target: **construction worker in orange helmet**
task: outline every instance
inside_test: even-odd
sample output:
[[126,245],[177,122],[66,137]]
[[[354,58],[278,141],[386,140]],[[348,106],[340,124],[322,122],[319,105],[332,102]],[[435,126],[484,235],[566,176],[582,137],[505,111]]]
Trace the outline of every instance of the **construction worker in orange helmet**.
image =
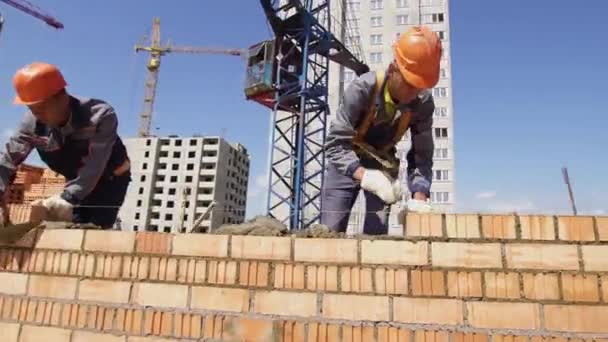
[[[0,153],[0,198],[4,198],[3,194],[13,181],[17,167],[25,160],[33,149],[37,150],[40,157],[52,170],[64,176],[67,180],[64,191],[60,194],[36,201],[31,205],[40,205],[47,209],[45,220],[95,224],[104,228],[112,228],[131,179],[129,160],[125,146],[117,133],[118,119],[114,109],[102,100],[78,97],[68,94],[64,77],[57,67],[47,63],[35,62],[18,69],[14,76],[13,83],[16,94],[14,103],[28,108],[19,127],[6,145],[6,150]],[[6,208],[4,200],[1,207],[6,214]],[[2,214],[3,220],[2,224],[6,224],[6,215]]]
[[370,71],[353,80],[346,90],[340,107],[331,120],[326,143],[326,155],[328,162],[322,194],[322,204],[321,223],[339,232],[346,231],[349,216],[358,194],[362,188],[366,199],[366,212],[363,230],[364,234],[386,234],[388,230],[389,205],[402,201],[402,190],[399,175],[400,162],[396,155],[396,146],[409,128],[412,144],[407,156],[407,184],[411,195],[407,202],[407,210],[421,212],[431,211],[429,199],[432,176],[434,145],[432,134],[434,103],[430,89],[438,83],[442,50],[441,42],[437,35],[425,26],[414,26],[401,35],[393,46],[394,59],[385,71],[380,72]]

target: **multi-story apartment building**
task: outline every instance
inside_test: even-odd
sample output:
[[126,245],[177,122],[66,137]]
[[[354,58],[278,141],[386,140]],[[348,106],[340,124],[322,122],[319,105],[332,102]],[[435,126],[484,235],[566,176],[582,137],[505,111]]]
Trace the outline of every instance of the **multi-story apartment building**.
[[214,229],[224,223],[239,223],[244,222],[250,161],[247,150],[240,143],[231,144],[219,137],[190,137],[186,138],[171,136],[126,139],[125,143],[132,163],[132,180],[124,203],[119,214],[121,229],[134,231],[143,230],[173,232],[182,232],[191,227],[198,217],[205,212],[214,200],[216,205],[208,218],[202,221],[201,227]]
[[[392,46],[399,35],[413,25],[427,25],[439,35],[443,46],[440,81],[432,91],[434,96],[435,106],[433,134],[435,141],[433,180],[431,192],[431,200],[436,209],[446,212],[452,211],[455,203],[454,188],[454,181],[453,104],[452,91],[449,6],[449,0],[342,0],[341,5],[334,8],[334,17],[343,19],[341,25],[332,31],[342,35],[342,40],[352,51],[362,53],[362,57],[368,64],[372,70],[381,70],[386,68],[393,59]],[[333,64],[330,71],[330,106],[332,114],[336,112],[344,90],[356,76],[353,72]],[[366,209],[360,195],[351,215],[350,230],[360,231]],[[410,146],[409,133],[397,147],[401,163],[401,179],[406,190],[406,172],[407,162],[405,158]],[[394,216],[391,217],[393,230],[399,229]],[[404,195],[402,203],[407,199]],[[345,12],[341,13],[342,8]]]

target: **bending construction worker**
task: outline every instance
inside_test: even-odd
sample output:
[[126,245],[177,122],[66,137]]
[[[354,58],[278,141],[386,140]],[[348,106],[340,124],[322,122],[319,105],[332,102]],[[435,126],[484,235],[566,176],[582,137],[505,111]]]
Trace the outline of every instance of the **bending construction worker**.
[[[81,98],[68,94],[65,88],[67,84],[61,72],[56,66],[45,63],[33,63],[18,70],[13,80],[16,93],[15,104],[26,105],[28,109],[19,128],[6,144],[6,149],[0,155],[0,197],[13,182],[17,168],[27,157],[33,149],[37,150],[41,159],[54,171],[66,177],[67,181],[63,193],[36,202],[31,205],[41,205],[46,208],[46,220],[82,223],[91,223],[106,228],[111,228],[114,223],[131,179],[130,164],[126,149],[117,133],[118,120],[113,108],[102,100]],[[4,202],[2,211],[6,212]]]
[[369,72],[352,81],[345,93],[340,107],[330,124],[326,147],[328,167],[322,193],[323,209],[320,222],[337,231],[345,232],[351,211],[360,189],[364,190],[366,209],[364,234],[386,234],[388,230],[389,206],[401,200],[402,192],[399,179],[399,160],[396,155],[396,146],[409,128],[411,137],[411,148],[407,155],[407,181],[411,196],[407,203],[408,211],[429,212],[431,208],[428,200],[431,187],[434,146],[432,131],[434,104],[430,89],[436,85],[439,79],[442,45],[437,35],[426,27],[416,26],[401,35],[393,47],[394,59],[386,72]]

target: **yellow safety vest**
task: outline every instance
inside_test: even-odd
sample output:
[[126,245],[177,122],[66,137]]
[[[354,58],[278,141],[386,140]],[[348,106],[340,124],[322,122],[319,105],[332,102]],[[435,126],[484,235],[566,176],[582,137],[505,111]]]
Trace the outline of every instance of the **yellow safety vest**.
[[412,113],[410,110],[402,113],[393,137],[389,143],[377,149],[366,143],[364,139],[370,127],[377,117],[376,102],[376,96],[380,93],[385,76],[385,72],[376,72],[376,82],[371,97],[370,105],[367,114],[356,130],[353,140],[354,149],[357,154],[363,153],[368,155],[380,162],[384,167],[390,170],[397,171],[399,166],[397,157],[388,154],[389,150],[398,143],[406,132],[410,124]]

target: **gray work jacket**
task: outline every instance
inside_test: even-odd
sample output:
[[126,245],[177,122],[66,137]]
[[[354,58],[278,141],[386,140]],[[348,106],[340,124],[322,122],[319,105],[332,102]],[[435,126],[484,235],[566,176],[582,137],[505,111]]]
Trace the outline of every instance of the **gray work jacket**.
[[[432,133],[434,102],[430,91],[426,91],[419,95],[417,99],[407,104],[399,105],[396,115],[391,119],[384,110],[384,88],[386,84],[386,79],[375,99],[371,99],[376,84],[376,75],[375,71],[370,71],[351,82],[345,91],[342,102],[337,112],[331,119],[326,144],[326,160],[340,172],[351,177],[356,169],[360,166],[372,168],[381,168],[375,162],[361,157],[354,152],[352,142],[358,126],[366,116],[372,100],[376,101],[377,118],[370,127],[364,139],[366,143],[376,148],[381,148],[390,142],[394,136],[401,113],[406,109],[413,112],[409,128],[412,144],[407,156],[407,172],[408,186],[411,193],[422,192],[429,196],[432,179],[434,144]],[[393,148],[392,153],[396,153],[397,149]]]
[[50,127],[37,120],[35,116],[29,111],[25,113],[21,124],[6,144],[4,151],[0,152],[0,196],[14,180],[17,167],[24,161],[33,149],[37,150],[42,160],[54,171],[66,177],[67,182],[61,197],[73,204],[81,202],[95,187],[102,177],[112,177],[112,172],[128,160],[126,148],[117,133],[118,120],[113,108],[102,100],[81,98],[70,96],[70,117],[66,125],[60,128]]

